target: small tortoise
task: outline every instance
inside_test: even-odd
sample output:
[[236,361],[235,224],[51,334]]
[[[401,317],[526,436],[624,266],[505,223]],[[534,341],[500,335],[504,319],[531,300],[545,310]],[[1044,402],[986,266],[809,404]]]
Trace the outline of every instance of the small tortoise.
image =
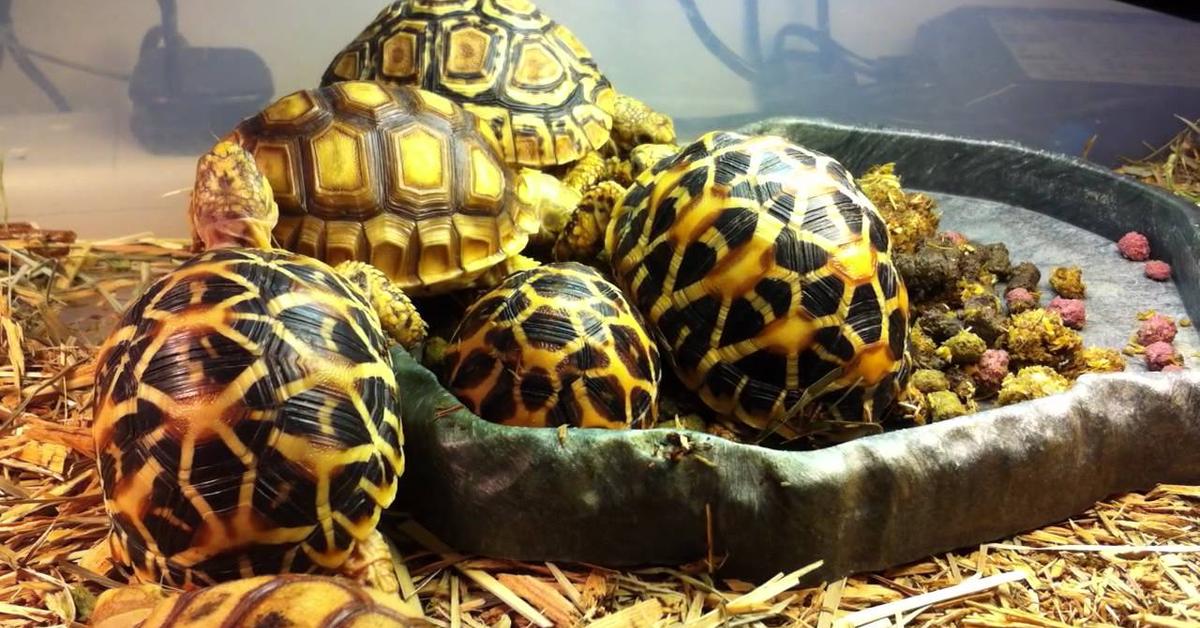
[[615,277],[659,336],[681,380],[717,412],[760,428],[775,429],[782,423],[797,435],[811,430],[815,416],[802,410],[825,410],[834,422],[875,422],[899,392],[908,370],[906,354],[909,307],[905,288],[891,260],[889,236],[884,220],[841,165],[828,156],[798,147],[776,137],[717,132],[705,135],[672,158],[659,161],[636,180],[614,212],[605,241]]
[[[262,244],[269,231],[271,192],[246,151],[225,142],[199,161],[193,211],[201,220],[200,238],[208,249],[157,281],[125,313],[98,353],[93,429],[106,509],[113,523],[112,554],[141,580],[185,587],[201,586],[255,574],[325,570],[351,574],[389,558],[386,544],[375,529],[382,510],[393,501],[404,465],[402,428],[396,412],[398,389],[375,301],[395,326],[416,326],[397,335],[418,343],[425,327],[404,295],[358,264],[342,269],[350,278],[317,260],[283,250],[243,247]],[[389,589],[395,587],[395,575],[370,567],[362,578]]]
[[539,427],[558,426],[617,428],[649,426],[655,422],[657,388],[661,371],[659,353],[643,327],[640,317],[615,287],[592,268],[576,263],[553,264],[515,273],[470,308],[450,342],[445,358],[447,386],[467,407],[489,421],[510,425]]
[[310,575],[288,574],[240,579],[187,593],[169,593],[157,585],[145,584],[107,590],[99,596],[90,624],[94,628],[168,628],[198,628],[214,626],[241,626],[303,628],[348,628],[369,626],[383,628],[431,625],[395,595],[364,587],[346,579]]
[[[543,217],[561,224],[578,203],[579,194],[543,172],[509,167],[496,150],[491,130],[450,100],[425,90],[365,81],[352,81],[287,95],[240,124],[227,139],[249,149],[274,192],[279,214],[259,219],[280,246],[334,264],[349,260],[367,261],[411,295],[436,294],[477,284],[494,285],[500,278],[527,262],[517,256],[540,227]],[[197,231],[207,228],[192,218]]]

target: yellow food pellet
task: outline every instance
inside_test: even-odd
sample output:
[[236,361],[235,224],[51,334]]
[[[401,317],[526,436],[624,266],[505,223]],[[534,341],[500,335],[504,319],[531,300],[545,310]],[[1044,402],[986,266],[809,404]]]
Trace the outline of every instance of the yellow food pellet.
[[1052,270],[1049,282],[1056,293],[1065,298],[1078,299],[1084,298],[1086,294],[1086,287],[1083,281],[1081,268],[1075,267],[1057,267]]

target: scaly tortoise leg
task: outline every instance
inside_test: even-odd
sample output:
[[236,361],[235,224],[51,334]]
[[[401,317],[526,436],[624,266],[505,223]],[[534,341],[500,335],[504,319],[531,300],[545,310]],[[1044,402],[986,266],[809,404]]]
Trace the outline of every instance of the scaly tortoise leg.
[[680,146],[668,143],[640,144],[631,150],[629,162],[632,175],[635,179],[645,171],[653,167],[660,161],[674,156],[682,150]]
[[596,184],[603,179],[608,178],[609,162],[599,153],[594,151],[586,154],[566,170],[561,179],[564,185],[580,193]]
[[611,157],[607,159],[595,152],[586,155],[563,175],[563,185],[583,193],[578,206],[557,232],[553,250],[554,258],[559,261],[593,261],[601,251],[605,233],[612,211],[621,200],[627,187],[643,172],[662,160],[678,153],[682,149],[672,143],[675,138],[673,124],[669,117],[655,111],[632,97],[618,96],[616,113],[614,117],[614,143],[628,158]]
[[428,328],[408,296],[379,269],[365,262],[357,261],[346,261],[335,266],[336,271],[356,286],[366,295],[379,316],[384,331],[395,341],[406,349],[411,350],[421,343],[426,337]]
[[[561,180],[565,186],[582,194],[602,181],[610,180],[615,181],[623,186],[631,185],[633,178],[633,171],[629,160],[615,155],[606,157],[600,151],[594,151],[589,153],[565,170],[561,175]],[[615,146],[611,142],[605,146]]]
[[[626,188],[615,180],[599,180],[585,190],[576,210],[572,214],[556,240],[553,252],[557,261],[590,261],[596,259],[602,248],[607,227],[613,211],[623,198]],[[629,170],[628,177],[630,181],[662,160],[674,156],[681,149],[674,144],[642,144],[631,150],[629,161],[623,162]],[[605,174],[610,176],[619,172],[611,170]]]
[[602,181],[591,188],[584,194],[578,208],[573,214],[555,243],[554,256],[557,261],[589,261],[595,259],[603,245],[605,232],[613,210],[625,194],[625,188],[613,181]]

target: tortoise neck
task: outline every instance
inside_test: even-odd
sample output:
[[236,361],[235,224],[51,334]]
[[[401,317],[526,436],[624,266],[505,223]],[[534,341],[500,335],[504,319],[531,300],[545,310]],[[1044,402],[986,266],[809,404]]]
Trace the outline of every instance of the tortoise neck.
[[273,243],[271,230],[270,226],[259,220],[244,219],[229,219],[195,225],[195,241],[206,250],[222,248],[250,248],[267,250],[277,248]]

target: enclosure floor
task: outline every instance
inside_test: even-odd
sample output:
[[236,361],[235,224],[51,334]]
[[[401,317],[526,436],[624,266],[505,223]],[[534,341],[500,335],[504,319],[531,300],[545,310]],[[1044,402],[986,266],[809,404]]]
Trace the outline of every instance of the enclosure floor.
[[[1034,211],[997,202],[945,194],[926,192],[937,199],[941,214],[940,229],[961,232],[971,240],[983,243],[1001,242],[1007,245],[1013,264],[1024,261],[1033,262],[1042,273],[1041,287],[1043,306],[1054,294],[1048,282],[1051,269],[1062,266],[1077,266],[1082,269],[1087,291],[1085,302],[1087,321],[1081,332],[1087,344],[1118,349],[1124,348],[1138,328],[1138,312],[1153,310],[1176,319],[1187,317],[1177,284],[1172,281],[1158,282],[1144,277],[1143,264],[1124,259],[1117,253],[1115,243],[1101,236],[1063,221]],[[1180,328],[1174,344],[1187,361],[1200,360],[1200,329],[1193,326]],[[1128,371],[1145,371],[1144,360],[1132,359],[1127,362]]]
[[[1067,521],[989,544],[936,556],[890,570],[859,575],[813,588],[797,588],[786,576],[759,584],[709,576],[707,563],[620,572],[590,565],[527,563],[458,555],[398,513],[387,516],[383,529],[401,548],[400,573],[406,598],[438,626],[583,625],[617,626],[720,625],[778,626],[893,625],[867,622],[866,610],[894,614],[912,626],[1049,626],[1200,625],[1200,487],[1160,486],[1149,492],[1118,495]],[[111,567],[104,539],[108,526],[97,475],[90,429],[93,362],[96,346],[131,295],[187,255],[180,241],[138,241],[77,245],[74,277],[48,290],[36,287],[56,265],[12,242],[0,243],[0,257],[32,260],[31,270],[6,276],[8,291],[0,319],[0,556],[0,628],[80,624],[90,597],[124,578]],[[935,600],[920,596],[933,592],[946,596]],[[910,604],[900,612],[888,604]]]

